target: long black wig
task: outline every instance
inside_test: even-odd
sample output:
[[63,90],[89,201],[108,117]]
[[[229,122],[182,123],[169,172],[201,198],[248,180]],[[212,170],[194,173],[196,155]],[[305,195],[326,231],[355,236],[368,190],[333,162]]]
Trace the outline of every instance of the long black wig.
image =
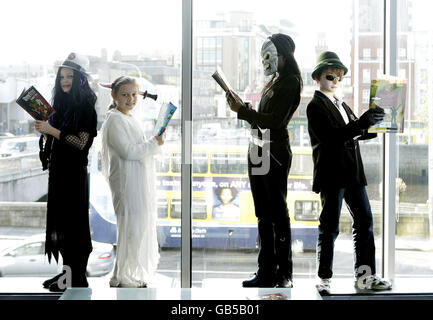
[[78,71],[72,69],[73,71],[73,80],[70,92],[66,93],[62,90],[60,82],[61,74],[61,68],[58,70],[52,95],[53,97],[52,104],[57,113],[50,119],[50,123],[58,128],[61,128],[68,124],[75,119],[74,114],[78,108],[94,108],[96,102],[97,96],[90,87],[87,76]]
[[62,89],[60,83],[60,76],[61,68],[59,68],[56,78],[52,96],[53,96],[53,106],[55,109],[60,111],[65,105],[87,105],[94,106],[97,98],[95,94],[90,87],[87,76],[78,71],[71,69],[73,72],[73,78],[72,87],[69,93],[65,93]]

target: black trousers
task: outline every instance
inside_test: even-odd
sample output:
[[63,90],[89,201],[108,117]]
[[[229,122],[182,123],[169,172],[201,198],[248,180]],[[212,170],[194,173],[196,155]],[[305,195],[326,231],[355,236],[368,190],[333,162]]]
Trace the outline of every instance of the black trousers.
[[[375,259],[375,249],[373,229],[373,219],[370,205],[366,190],[364,186],[354,186],[347,188],[337,188],[321,191],[322,211],[320,217],[320,224],[318,230],[317,256],[318,262],[318,276],[323,279],[331,278],[333,274],[332,270],[334,251],[334,243],[339,233],[339,224],[342,202],[344,198],[350,213],[353,219],[353,237],[355,254],[354,261],[355,276],[359,276],[363,275],[367,266],[373,276],[376,272]],[[364,268],[358,269],[362,266]]]
[[[261,154],[262,148],[250,144],[248,160],[248,169],[249,177],[255,210],[255,214],[258,219],[259,253],[258,256],[258,275],[270,278],[277,276],[284,276],[292,280],[293,267],[291,245],[291,236],[290,219],[286,201],[287,193],[287,183],[292,157],[292,153],[288,144],[282,144],[271,149],[272,156],[270,155]],[[258,152],[259,156],[264,157],[269,156],[269,170],[264,174],[254,174],[252,169],[260,166],[262,164],[256,165],[251,161],[251,152]]]

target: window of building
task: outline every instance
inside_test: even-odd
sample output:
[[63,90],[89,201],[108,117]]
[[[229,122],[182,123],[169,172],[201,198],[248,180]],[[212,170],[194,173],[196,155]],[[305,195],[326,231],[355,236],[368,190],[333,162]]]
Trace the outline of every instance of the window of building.
[[371,56],[371,49],[369,48],[364,48],[363,51],[363,58],[366,60],[370,60]]
[[369,69],[363,69],[362,72],[362,80],[364,84],[366,84],[370,83],[371,79],[370,72],[371,74],[371,70]]
[[369,104],[370,96],[370,90],[368,89],[363,89],[362,92],[362,103],[365,104]]

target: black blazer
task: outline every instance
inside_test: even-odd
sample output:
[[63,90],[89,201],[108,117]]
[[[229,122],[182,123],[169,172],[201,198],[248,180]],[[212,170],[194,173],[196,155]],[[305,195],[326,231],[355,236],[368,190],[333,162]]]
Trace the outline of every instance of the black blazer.
[[[360,128],[357,118],[348,105],[343,102],[342,104],[349,118],[349,124],[345,123],[340,113],[335,106],[326,95],[319,91],[315,91],[313,98],[307,107],[308,128],[313,152],[314,171],[313,176],[313,191],[319,192],[325,188],[344,188],[353,185],[367,186],[358,140],[363,140],[375,138],[378,134],[370,134]],[[355,140],[353,139],[358,136],[361,136]]]

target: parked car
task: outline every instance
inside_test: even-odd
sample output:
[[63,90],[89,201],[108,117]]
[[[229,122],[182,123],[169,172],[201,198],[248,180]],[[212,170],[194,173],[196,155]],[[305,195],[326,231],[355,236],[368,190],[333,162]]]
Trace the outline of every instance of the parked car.
[[[60,257],[58,265],[53,257],[50,265],[47,257],[44,253],[45,249],[45,234],[40,234],[28,238],[24,240],[19,240],[17,244],[12,245],[0,252],[0,276],[38,276],[50,277],[60,273],[63,265]],[[102,276],[111,272],[113,267],[115,254],[113,245],[104,243],[92,242],[93,250],[89,257],[87,268],[87,276]]]
[[0,138],[9,137],[14,137],[16,136],[12,133],[8,132],[0,132]]
[[31,137],[9,138],[5,139],[1,139],[0,152],[1,157],[6,157],[14,155],[24,154],[31,153],[35,153],[39,151],[39,137],[33,136]]

